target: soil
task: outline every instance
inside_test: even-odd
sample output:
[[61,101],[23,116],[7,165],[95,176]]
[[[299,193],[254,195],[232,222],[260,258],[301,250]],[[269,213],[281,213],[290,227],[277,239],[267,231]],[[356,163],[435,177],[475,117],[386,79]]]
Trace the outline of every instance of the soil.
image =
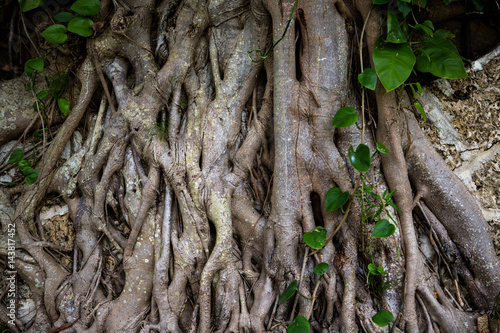
[[[443,113],[439,115],[430,115],[427,121],[420,120],[420,124],[436,149],[443,157],[447,163],[464,182],[476,197],[490,226],[496,252],[500,257],[500,87],[500,57],[497,57],[484,67],[482,71],[470,71],[468,78],[453,80],[436,80],[425,92],[436,96],[441,105],[437,108]],[[454,132],[444,126],[443,123],[451,123]],[[427,102],[430,98],[422,98]]]

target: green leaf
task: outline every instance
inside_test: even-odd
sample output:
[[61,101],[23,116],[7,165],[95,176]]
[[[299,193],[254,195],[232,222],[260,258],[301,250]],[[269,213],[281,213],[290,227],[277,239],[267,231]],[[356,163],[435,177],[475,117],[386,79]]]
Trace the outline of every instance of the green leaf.
[[388,43],[384,42],[383,37],[379,37],[374,45],[373,58],[377,74],[386,91],[390,91],[398,87],[405,82],[411,73],[416,59],[410,46],[409,43],[398,44]]
[[353,108],[349,106],[345,106],[338,110],[334,116],[332,125],[335,127],[347,127],[352,125],[357,121],[358,117],[358,115],[354,108]]
[[73,11],[82,15],[86,15],[89,16],[94,15],[100,12],[100,1],[98,0],[78,0],[69,8]]
[[295,321],[291,322],[287,328],[287,333],[310,333],[310,325],[308,321],[304,316],[300,315],[298,315],[295,319]]
[[24,153],[22,149],[18,148],[17,148],[13,150],[8,160],[8,163],[16,163],[20,162],[23,158],[24,157]]
[[314,275],[315,274],[319,276],[320,276],[325,273],[328,272],[329,268],[329,265],[325,263],[321,263],[317,265],[313,268]]
[[326,229],[320,226],[319,226],[315,228],[313,232],[305,232],[303,236],[303,239],[306,244],[310,247],[314,249],[322,249],[324,246],[327,239],[326,237],[327,233]]
[[427,0],[412,0],[412,4],[418,6],[420,10],[420,8],[425,8],[427,4]]
[[395,43],[407,43],[407,36],[405,32],[407,29],[406,24],[401,23],[398,19],[398,17],[396,13],[390,10],[389,9],[387,19],[387,35],[386,42]]
[[417,24],[414,29],[419,30],[420,30],[427,35],[431,37],[433,37],[433,30],[427,26],[423,24]]
[[62,22],[69,22],[73,17],[74,19],[74,15],[68,12],[63,12],[56,14],[54,17],[57,21]]
[[43,129],[38,129],[34,131],[33,136],[37,138],[42,138],[43,136]]
[[22,11],[25,12],[26,12],[39,7],[45,3],[45,0],[19,0],[20,6]]
[[295,293],[297,289],[298,285],[298,284],[297,280],[294,280],[284,291],[279,298],[278,303],[280,305],[282,304],[292,297]]
[[420,95],[422,96],[423,94],[423,90],[421,84],[418,82],[416,82],[417,89]]
[[372,317],[372,321],[377,325],[381,327],[387,326],[387,325],[393,321],[394,321],[394,317],[391,312],[390,312],[386,310],[382,310],[378,312]]
[[349,193],[347,192],[342,192],[340,188],[339,187],[335,187],[330,189],[329,189],[325,197],[325,207],[327,212],[330,212],[342,207],[349,199]]
[[40,58],[30,59],[25,63],[24,69],[27,75],[30,76],[31,76],[35,69],[36,70],[39,72],[43,72],[44,66],[44,58],[42,57],[38,57]]
[[467,76],[463,62],[455,46],[449,40],[443,39],[454,35],[443,30],[439,30],[434,33],[434,38],[429,38],[425,41],[422,42],[422,48],[420,48],[416,60],[416,69],[421,72],[429,72],[434,75],[442,78],[453,79],[462,78]]
[[392,0],[372,0],[373,4],[377,5],[381,5],[386,4]]
[[76,17],[70,20],[68,24],[68,30],[77,34],[83,37],[88,37],[92,36],[93,32],[92,28],[93,22],[91,19],[83,17]]
[[62,97],[58,99],[58,105],[61,112],[66,116],[68,115],[69,111],[69,101],[64,97]]
[[426,120],[426,115],[425,111],[421,105],[421,104],[417,102],[417,103],[414,104],[414,105],[419,111],[422,116],[424,121]]
[[27,168],[23,173],[25,176],[25,180],[26,184],[30,184],[30,185],[36,182],[38,178],[39,172],[40,171],[35,169],[29,168]]
[[395,229],[396,229],[394,225],[387,220],[385,219],[381,219],[383,220],[380,220],[376,223],[374,228],[372,234],[373,237],[382,238],[388,237],[395,233]]
[[411,4],[401,0],[397,0],[397,6],[400,12],[406,17],[412,10],[412,6]]
[[360,172],[366,172],[370,169],[371,159],[370,151],[369,147],[363,144],[360,144],[355,152],[352,146],[349,147],[348,152],[349,161],[354,168]]
[[363,72],[358,75],[358,80],[362,86],[366,88],[371,90],[375,90],[377,80],[377,76],[374,70],[370,68],[366,68]]
[[67,31],[66,27],[60,24],[55,24],[50,26],[41,33],[42,36],[50,42],[51,42],[55,44],[61,44],[65,43],[68,37],[66,33]]
[[18,166],[21,172],[24,174],[24,173],[27,169],[31,167],[31,165],[32,165],[30,161],[26,160],[22,159],[24,160],[19,161]]
[[390,154],[390,152],[383,143],[379,142],[376,143],[377,149],[377,151],[381,152],[379,153]]
[[369,263],[368,266],[368,270],[370,274],[375,275],[380,275],[378,268],[373,263]]
[[37,99],[42,99],[48,96],[50,94],[45,90],[41,90],[37,95]]

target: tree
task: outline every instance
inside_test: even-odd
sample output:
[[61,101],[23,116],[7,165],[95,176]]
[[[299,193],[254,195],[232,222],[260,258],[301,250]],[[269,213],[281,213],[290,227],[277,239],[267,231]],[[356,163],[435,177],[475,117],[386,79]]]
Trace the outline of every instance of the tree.
[[[127,331],[192,332],[234,332],[278,330],[294,320],[296,332],[309,325],[316,331],[378,331],[373,314],[385,309],[394,315],[394,330],[464,332],[475,324],[476,312],[464,312],[463,298],[476,310],[490,310],[500,289],[500,265],[486,230],[486,224],[472,196],[441,159],[424,136],[412,111],[399,107],[406,94],[377,84],[372,107],[373,129],[364,123],[368,116],[364,98],[352,92],[360,87],[352,81],[350,47],[356,38],[352,26],[366,21],[364,61],[371,64],[384,13],[365,0],[350,3],[327,1],[283,1],[140,1],[102,1],[98,13],[71,7],[74,12],[92,17],[94,24],[80,19],[81,26],[48,30],[66,43],[45,56],[50,67],[57,68],[59,59],[75,58],[70,49],[84,44],[83,57],[67,68],[77,68],[78,94],[58,131],[50,139],[47,126],[42,132],[46,149],[34,168],[18,165],[29,184],[29,175],[38,170],[35,184],[1,189],[3,205],[16,227],[17,246],[15,266],[20,277],[30,288],[37,305],[36,317],[28,330],[36,333],[58,328],[76,332]],[[63,198],[75,227],[75,243],[69,272],[61,263],[52,244],[45,242],[37,226],[38,209],[50,195]],[[416,223],[429,235],[444,264],[442,278],[418,251]],[[369,195],[383,200],[376,220],[395,218],[395,234],[386,238],[373,238]],[[337,111],[348,104],[359,110],[358,126],[340,128],[331,125]],[[373,153],[379,149],[362,178],[350,157],[362,143]],[[85,134],[83,146],[62,165],[59,158],[77,128]],[[335,186],[348,195],[344,208],[326,212],[326,193]],[[304,233],[322,233],[324,228],[331,240],[314,252],[303,241]],[[85,40],[70,35],[66,42],[67,30],[83,35],[92,26],[93,36]],[[329,265],[327,271],[315,276],[313,267],[323,262]],[[442,281],[448,279],[457,286],[450,294]],[[79,5],[95,9],[95,2],[78,0]],[[62,94],[37,97],[61,99]],[[41,71],[33,62],[31,72]],[[296,295],[287,287],[296,285]]]

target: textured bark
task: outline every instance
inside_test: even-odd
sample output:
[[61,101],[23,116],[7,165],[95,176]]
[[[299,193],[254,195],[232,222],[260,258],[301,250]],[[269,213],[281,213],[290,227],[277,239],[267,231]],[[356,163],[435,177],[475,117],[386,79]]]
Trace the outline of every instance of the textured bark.
[[[326,0],[299,2],[287,32],[283,34],[294,5],[293,0],[210,1],[200,0],[143,2],[127,1],[102,2],[102,16],[107,21],[102,31],[86,41],[86,52],[77,74],[80,85],[78,99],[36,166],[41,170],[39,180],[32,186],[0,187],[2,226],[4,217],[15,222],[19,244],[16,266],[24,283],[30,288],[38,310],[32,321],[18,331],[111,332],[249,332],[282,331],[298,314],[307,317],[314,332],[379,332],[371,318],[378,310],[388,309],[396,318],[391,330],[415,332],[462,332],[473,326],[479,311],[489,310],[500,289],[500,267],[480,211],[470,194],[432,149],[412,114],[400,109],[396,94],[377,88],[370,122],[366,107],[356,126],[334,129],[330,122],[339,108],[349,105],[362,109],[355,93],[353,49],[356,16],[367,20],[366,43],[370,51],[380,31],[381,12],[370,10],[371,2],[344,3]],[[55,197],[68,207],[75,234],[74,251],[64,254],[71,259],[71,269],[62,266],[56,244],[45,243],[39,216],[47,197]],[[393,236],[382,240],[370,236],[374,225],[362,220],[368,203],[358,200],[362,183],[374,185],[379,193],[395,190],[394,199],[401,212],[385,207],[382,216],[393,215],[399,227]],[[391,153],[375,157],[364,179],[348,164],[347,148],[363,143],[376,151],[376,140],[385,144]],[[321,250],[311,254],[301,237],[321,225],[333,239]],[[325,211],[325,194],[335,185],[352,196],[345,210]],[[84,133],[85,141],[64,163],[59,157],[77,129]],[[369,284],[368,263],[383,267],[389,273],[377,282],[385,285],[379,293]],[[419,250],[419,235],[433,239],[436,263]],[[280,305],[278,298],[293,280],[298,280],[298,294]],[[280,38],[267,59],[260,62],[251,62],[246,51],[263,54]],[[312,269],[322,261],[330,267],[320,279]],[[17,118],[11,121],[19,136],[26,128]],[[447,281],[457,282],[465,297],[448,288]],[[462,300],[469,302],[474,312],[467,312]],[[437,260],[444,271],[441,277],[437,272]],[[13,134],[0,134],[8,140]]]

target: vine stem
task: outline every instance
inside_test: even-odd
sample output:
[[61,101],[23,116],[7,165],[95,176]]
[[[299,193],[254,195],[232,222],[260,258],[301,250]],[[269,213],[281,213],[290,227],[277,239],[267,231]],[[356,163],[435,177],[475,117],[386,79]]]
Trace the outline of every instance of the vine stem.
[[[353,200],[354,200],[354,194],[356,191],[359,185],[360,181],[362,177],[361,173],[357,180],[355,186],[353,190],[353,194],[352,194],[348,204],[348,206],[340,223],[334,231],[330,236],[325,242],[325,246],[329,243],[338,232],[346,220],[351,208]],[[311,255],[313,255],[319,252],[321,249],[311,252],[310,256]]]
[[[366,28],[367,23],[373,9],[372,5],[369,11],[364,23],[363,26],[359,42],[360,63],[361,67],[361,72],[363,72],[364,71],[363,66],[363,59],[362,50],[364,33]],[[365,127],[364,109],[365,99],[365,89],[363,85],[362,87],[362,94],[361,92],[362,98],[361,104],[362,126],[362,137],[361,142],[364,143]]]
[[315,286],[312,297],[311,304],[309,311],[306,318],[309,322],[309,319],[312,313],[316,296],[317,292],[318,289],[322,278],[322,276],[320,276]]
[[297,292],[295,297],[294,302],[290,316],[290,319],[288,320],[292,321],[296,307],[298,300],[299,295],[300,293],[300,287],[301,287],[307,261],[308,256],[309,248],[310,247],[306,246],[304,256],[303,262],[302,264],[300,276],[298,281],[298,285],[297,289],[299,292]]

